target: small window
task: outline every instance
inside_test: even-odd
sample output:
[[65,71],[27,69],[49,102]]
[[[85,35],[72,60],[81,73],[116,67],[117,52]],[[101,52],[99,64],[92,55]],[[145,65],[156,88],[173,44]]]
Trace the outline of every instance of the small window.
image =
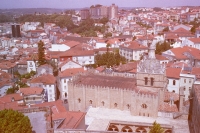
[[130,109],[130,104],[127,104],[127,108]]
[[173,80],[173,85],[176,85],[176,80]]
[[89,103],[92,104],[92,100],[90,100]]
[[66,79],[64,79],[64,83],[66,83]]
[[105,102],[103,101],[101,102],[104,107]]
[[151,86],[153,86],[154,82],[154,78],[151,78]]
[[184,79],[184,83],[186,83],[186,79]]
[[78,100],[79,104],[81,101],[81,99],[79,97]]
[[192,82],[190,78],[189,81],[190,84]]
[[145,84],[146,86],[148,82],[148,78],[146,76],[145,78]]
[[35,97],[33,97],[33,100],[35,100]]
[[117,103],[116,104],[115,102],[114,107],[117,107]]

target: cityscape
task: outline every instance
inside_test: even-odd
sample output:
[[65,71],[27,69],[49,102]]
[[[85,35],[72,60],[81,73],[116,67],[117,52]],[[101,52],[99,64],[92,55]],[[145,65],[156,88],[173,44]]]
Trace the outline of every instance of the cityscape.
[[[135,7],[132,2],[125,0],[123,4],[121,0],[109,2],[102,0],[101,2],[86,0],[85,2],[78,0],[74,3],[69,0],[69,4],[64,5],[65,1],[56,3],[52,0],[48,3],[40,5],[35,0],[32,4],[27,1],[21,4],[16,3],[16,7],[5,1],[1,3],[5,6],[0,6],[0,127],[0,133],[7,133],[11,132],[18,133],[104,133],[121,132],[144,133],[200,133],[200,12],[200,3],[194,0],[186,3],[177,2],[171,3],[166,1],[160,2],[151,0],[158,3],[142,2],[135,2]],[[40,3],[48,2],[45,0]]]

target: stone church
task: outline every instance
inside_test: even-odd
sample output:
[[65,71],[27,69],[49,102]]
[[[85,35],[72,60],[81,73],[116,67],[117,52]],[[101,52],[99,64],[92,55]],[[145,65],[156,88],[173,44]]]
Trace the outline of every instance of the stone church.
[[81,111],[86,112],[90,106],[95,107],[108,108],[112,109],[129,110],[132,115],[140,116],[153,117],[157,117],[158,111],[159,106],[163,103],[164,99],[164,92],[166,89],[166,80],[167,82],[165,71],[165,67],[156,60],[155,55],[155,41],[150,45],[148,55],[143,58],[137,65],[137,73],[136,77],[122,77],[111,74],[97,74],[90,72],[85,73],[74,76],[72,80],[69,83],[69,96],[68,94],[69,110],[72,111]]

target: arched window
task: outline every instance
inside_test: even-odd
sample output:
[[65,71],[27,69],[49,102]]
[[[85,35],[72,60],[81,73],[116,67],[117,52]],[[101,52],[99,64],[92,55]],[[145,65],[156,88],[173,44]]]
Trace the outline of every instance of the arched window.
[[79,104],[81,101],[81,99],[79,97],[78,100]]
[[65,97],[67,97],[67,93],[65,91]]
[[147,105],[146,104],[142,104],[141,107],[145,109],[147,108]]
[[114,107],[117,107],[117,103],[116,104],[115,102]]
[[92,104],[92,100],[89,100],[89,103]]
[[105,102],[103,101],[101,102],[104,107]]

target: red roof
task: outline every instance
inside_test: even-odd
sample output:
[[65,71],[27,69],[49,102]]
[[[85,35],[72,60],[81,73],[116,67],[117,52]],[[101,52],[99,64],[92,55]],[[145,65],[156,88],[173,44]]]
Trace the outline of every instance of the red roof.
[[59,77],[70,77],[76,75],[77,73],[81,73],[85,71],[84,68],[69,68],[71,69],[67,69],[61,72],[59,72]]
[[169,78],[174,78],[179,79],[181,70],[181,68],[172,68],[168,67],[167,69],[166,67],[166,76]]
[[195,43],[200,43],[200,38],[189,38],[189,40]]
[[32,95],[37,94],[35,95],[42,94],[43,90],[43,88],[35,87],[31,87],[27,88],[20,88],[19,91],[25,95]]
[[53,75],[49,74],[45,74],[41,75],[38,77],[32,79],[30,83],[37,83],[50,84],[55,84],[56,83],[56,79]]
[[169,112],[178,112],[178,108],[177,108],[176,104],[170,105],[169,103],[165,103],[164,101],[164,103],[160,105],[158,110],[160,111]]
[[132,42],[119,46],[121,47],[134,50],[138,50],[143,49],[147,50],[148,48],[142,45],[135,41],[132,41]]

